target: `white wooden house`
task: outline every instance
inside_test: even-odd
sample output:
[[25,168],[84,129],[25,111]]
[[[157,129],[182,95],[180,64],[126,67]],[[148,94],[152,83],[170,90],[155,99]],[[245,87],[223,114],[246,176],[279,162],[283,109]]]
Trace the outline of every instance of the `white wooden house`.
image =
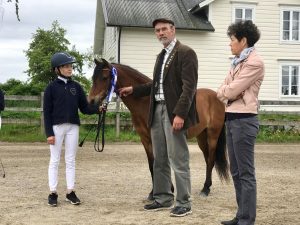
[[137,69],[151,78],[155,59],[162,47],[155,37],[151,24],[154,19],[160,17],[168,17],[175,21],[177,39],[193,48],[198,55],[199,69],[198,87],[203,87],[216,90],[223,80],[228,71],[232,57],[226,32],[229,25],[236,20],[248,19],[253,21],[261,31],[261,38],[256,46],[264,60],[266,71],[259,98],[263,103],[260,110],[275,111],[300,112],[300,0],[175,0],[98,0],[95,33],[94,53],[110,61],[125,64]]

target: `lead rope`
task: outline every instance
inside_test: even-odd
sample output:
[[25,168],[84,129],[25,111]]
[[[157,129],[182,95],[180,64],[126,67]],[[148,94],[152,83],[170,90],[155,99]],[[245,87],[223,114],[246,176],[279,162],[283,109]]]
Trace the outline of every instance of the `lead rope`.
[[[104,150],[105,140],[105,118],[107,107],[108,106],[104,103],[101,107],[102,107],[102,112],[99,114],[97,127],[96,131],[96,135],[94,145],[94,150],[98,152],[102,152]],[[100,132],[102,133],[101,137],[102,141],[102,147],[101,149],[99,148],[100,144]]]

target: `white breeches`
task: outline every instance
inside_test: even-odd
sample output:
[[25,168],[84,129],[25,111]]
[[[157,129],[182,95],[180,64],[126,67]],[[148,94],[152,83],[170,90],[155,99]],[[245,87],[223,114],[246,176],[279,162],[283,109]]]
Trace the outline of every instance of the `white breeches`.
[[64,123],[65,124],[53,125],[53,129],[55,136],[55,144],[50,146],[50,159],[48,173],[49,183],[49,187],[51,192],[55,192],[57,188],[58,182],[58,171],[63,142],[64,142],[65,146],[65,152],[66,174],[66,181],[68,190],[73,190],[75,185],[75,161],[78,143],[79,135],[79,126],[74,124]]

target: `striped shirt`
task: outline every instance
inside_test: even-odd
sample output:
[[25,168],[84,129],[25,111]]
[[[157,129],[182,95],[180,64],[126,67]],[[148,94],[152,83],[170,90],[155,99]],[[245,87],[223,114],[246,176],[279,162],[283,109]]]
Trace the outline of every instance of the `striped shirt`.
[[176,38],[165,48],[166,52],[164,56],[164,58],[161,70],[159,84],[158,90],[156,94],[155,95],[155,101],[160,101],[165,100],[163,89],[163,84],[162,86],[163,80],[163,76],[165,64],[170,54],[174,48],[177,41]]

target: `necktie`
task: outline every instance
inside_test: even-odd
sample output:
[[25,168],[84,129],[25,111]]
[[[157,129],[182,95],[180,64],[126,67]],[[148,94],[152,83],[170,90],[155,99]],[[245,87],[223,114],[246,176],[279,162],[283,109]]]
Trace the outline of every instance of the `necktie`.
[[154,89],[154,93],[157,93],[158,92],[160,77],[163,63],[164,59],[164,58],[166,51],[167,50],[163,49],[162,50],[160,53],[158,61],[155,72],[154,76],[155,82]]

